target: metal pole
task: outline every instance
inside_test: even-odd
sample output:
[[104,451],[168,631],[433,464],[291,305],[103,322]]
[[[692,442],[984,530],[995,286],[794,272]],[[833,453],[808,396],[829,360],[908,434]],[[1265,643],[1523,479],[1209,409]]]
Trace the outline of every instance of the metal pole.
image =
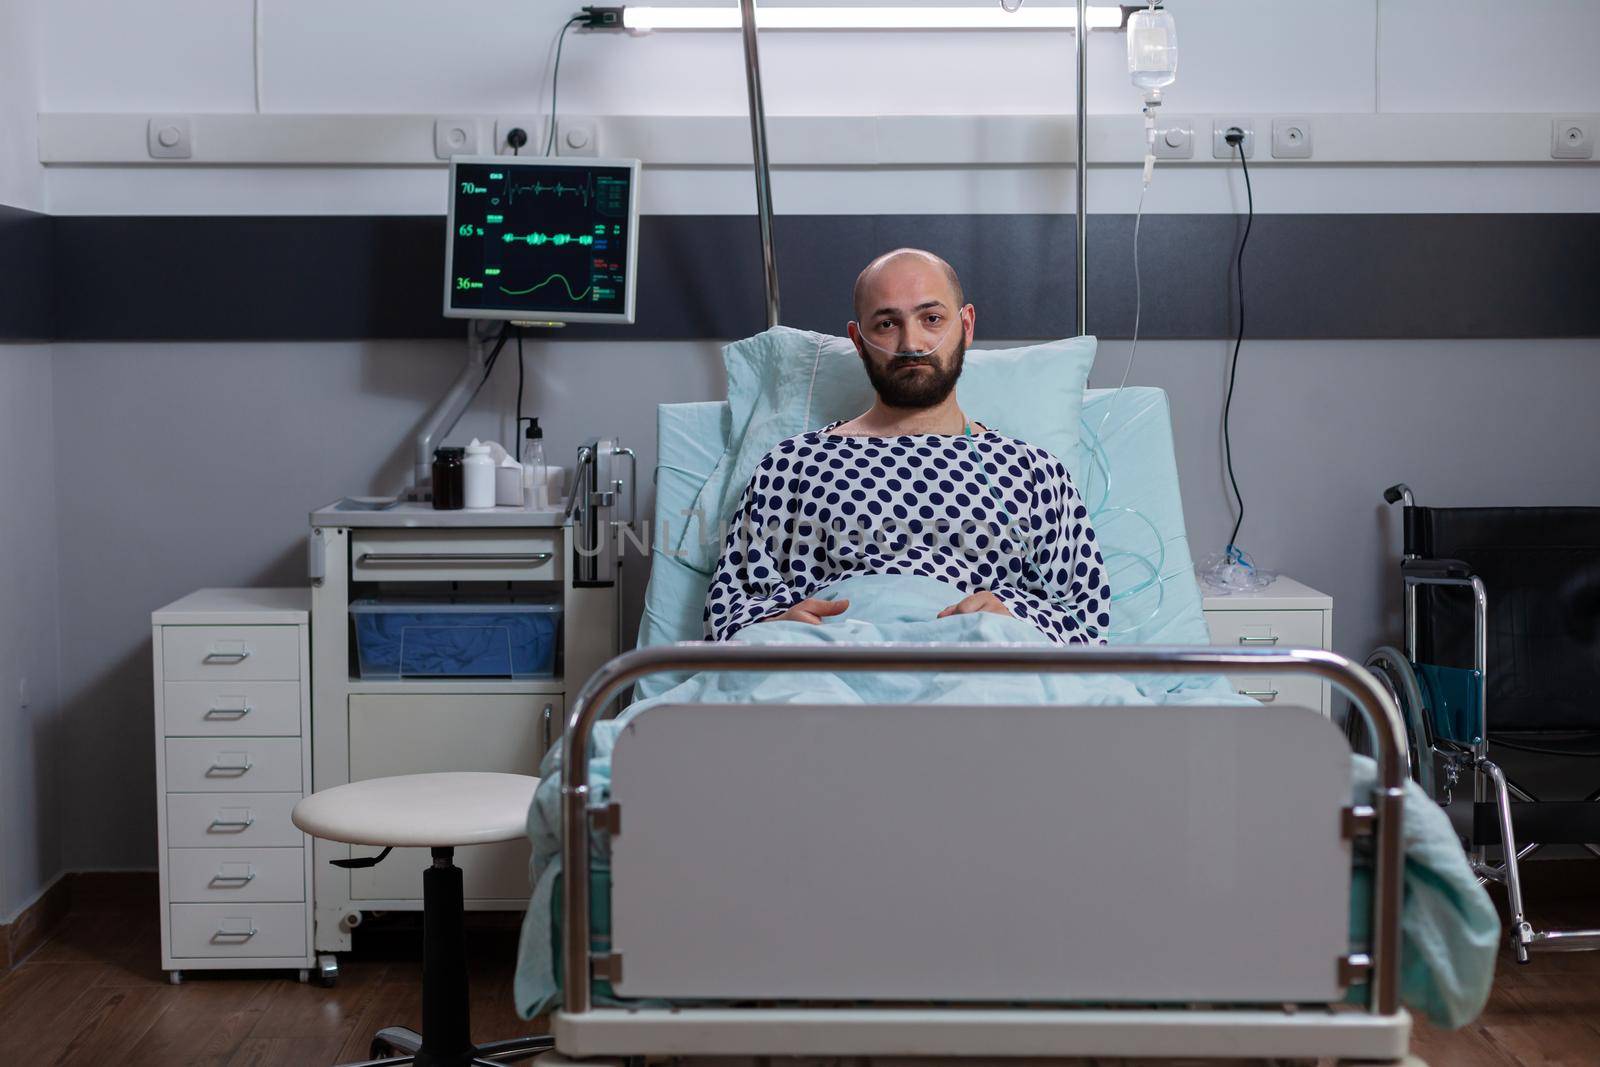
[[1087,185],[1087,43],[1089,34],[1087,20],[1087,0],[1077,0],[1076,45],[1076,143],[1075,166],[1076,188],[1076,334],[1081,335],[1087,334],[1087,287],[1086,276],[1087,254],[1086,211]]
[[757,202],[765,280],[767,328],[778,325],[780,318],[779,286],[773,236],[773,215],[764,105],[762,92],[757,37],[755,0],[740,0],[742,35],[748,95]]
[[588,761],[591,729],[612,696],[641,677],[670,670],[755,672],[836,670],[865,671],[963,670],[996,672],[1218,674],[1299,673],[1319,677],[1343,690],[1366,719],[1375,744],[1378,776],[1372,804],[1377,818],[1372,906],[1372,959],[1369,1011],[1390,1016],[1399,1009],[1400,917],[1404,847],[1402,817],[1406,764],[1406,733],[1397,704],[1372,675],[1339,654],[1317,649],[1134,646],[1065,648],[1018,644],[887,644],[814,647],[685,642],[631,650],[610,660],[585,682],[570,706],[563,739],[562,770],[563,947],[562,980],[565,1013],[579,1014],[591,1010],[589,823]]

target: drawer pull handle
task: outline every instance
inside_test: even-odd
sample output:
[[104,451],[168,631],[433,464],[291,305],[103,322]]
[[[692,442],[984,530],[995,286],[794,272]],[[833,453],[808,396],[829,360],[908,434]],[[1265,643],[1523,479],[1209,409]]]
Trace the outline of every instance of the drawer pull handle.
[[1272,636],[1258,637],[1242,636],[1238,638],[1238,645],[1276,645],[1279,640],[1279,636],[1273,635]]
[[244,717],[252,711],[253,707],[247,704],[239,707],[210,707],[203,715],[203,719],[212,720],[235,721]]
[[252,827],[255,821],[254,817],[248,817],[244,819],[213,819],[209,825],[208,830],[213,831],[233,832],[238,833]]
[[539,565],[550,561],[554,557],[552,552],[489,554],[437,553],[363,553],[357,561],[363,565],[399,564],[481,564],[485,563]]
[[543,708],[542,717],[542,737],[543,747],[547,752],[550,747],[552,738],[553,703],[546,703]]
[[241,663],[251,655],[251,651],[247,648],[242,648],[235,650],[221,650],[213,648],[207,652],[203,659],[204,663],[225,662],[231,665]]
[[231,875],[225,874],[220,871],[212,877],[209,884],[213,886],[224,886],[232,888],[238,888],[248,884],[256,878],[256,872],[252,870],[245,874],[239,875]]
[[221,944],[237,944],[246,942],[255,936],[259,931],[252,925],[248,931],[232,931],[219,929],[212,935],[211,942]]
[[240,777],[253,768],[253,762],[247,756],[241,763],[212,763],[205,773],[205,777]]
[[1264,703],[1269,703],[1274,701],[1279,695],[1278,689],[1255,690],[1241,689],[1236,691],[1241,695],[1253,698]]

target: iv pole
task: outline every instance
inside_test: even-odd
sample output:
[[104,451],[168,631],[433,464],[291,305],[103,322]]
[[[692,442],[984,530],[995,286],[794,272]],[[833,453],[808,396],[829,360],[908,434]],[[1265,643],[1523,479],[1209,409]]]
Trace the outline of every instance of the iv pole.
[[773,235],[773,216],[770,173],[757,39],[755,0],[740,0],[741,27],[750,115],[752,145],[765,284],[767,325],[769,329],[779,324],[780,317],[779,287]]
[[1087,43],[1088,37],[1087,12],[1087,0],[1077,0],[1076,47],[1076,148],[1074,166],[1076,183],[1076,333],[1081,336],[1087,333],[1087,293],[1086,274],[1087,252],[1086,213],[1087,181]]
[[[767,321],[769,328],[777,325],[780,318],[779,288],[774,245],[770,171],[756,29],[756,0],[740,0],[741,27],[750,115],[752,146],[765,282]],[[1087,180],[1087,0],[1077,0],[1076,46],[1076,148],[1074,162],[1076,186],[1076,333],[1082,335],[1087,329],[1087,242],[1086,219]]]

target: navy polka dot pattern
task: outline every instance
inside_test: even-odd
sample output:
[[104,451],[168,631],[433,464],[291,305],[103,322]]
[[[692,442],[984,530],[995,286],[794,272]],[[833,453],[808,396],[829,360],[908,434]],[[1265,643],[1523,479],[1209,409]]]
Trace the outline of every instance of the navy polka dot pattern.
[[864,573],[918,575],[941,579],[964,594],[992,591],[1012,613],[1060,644],[1106,643],[1111,596],[1104,563],[1085,506],[1062,463],[1047,452],[991,430],[966,436],[923,434],[889,438],[829,435],[834,425],[780,442],[762,461],[742,497],[708,593],[704,614],[706,637],[725,641],[750,623],[773,616],[845,577]]

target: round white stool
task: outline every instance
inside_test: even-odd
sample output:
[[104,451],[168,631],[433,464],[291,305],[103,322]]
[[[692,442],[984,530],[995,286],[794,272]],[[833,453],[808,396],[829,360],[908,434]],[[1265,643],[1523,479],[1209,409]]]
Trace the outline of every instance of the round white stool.
[[397,776],[354,782],[320,791],[302,799],[292,811],[293,823],[306,833],[331,841],[381,847],[385,850],[374,858],[334,861],[339,867],[375,866],[394,846],[431,848],[434,863],[423,872],[424,955],[422,1034],[403,1027],[385,1027],[374,1036],[369,1064],[397,1065],[411,1062],[422,1067],[464,1067],[525,1058],[554,1047],[551,1037],[522,1038],[476,1046],[471,1043],[467,970],[463,932],[464,902],[462,871],[452,863],[455,847],[513,840],[523,836],[529,807],[539,780],[530,776],[483,772],[454,772]]

